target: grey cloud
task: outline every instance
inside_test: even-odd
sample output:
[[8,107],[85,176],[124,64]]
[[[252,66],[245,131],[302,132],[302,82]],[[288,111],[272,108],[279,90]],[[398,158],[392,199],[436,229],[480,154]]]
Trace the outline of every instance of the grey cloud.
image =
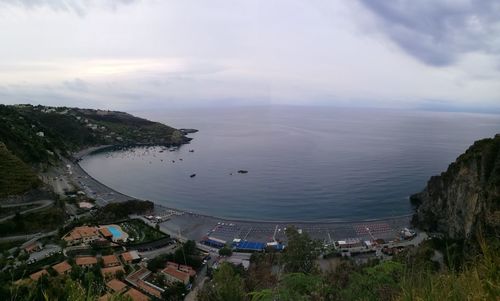
[[358,0],[377,16],[383,31],[406,52],[427,64],[437,66],[444,66],[452,64],[464,53],[476,51],[496,56],[500,56],[500,2],[495,0],[444,0],[424,1],[402,0],[389,1],[381,0]]
[[0,4],[7,5],[21,6],[30,9],[34,9],[40,7],[47,7],[55,11],[71,12],[76,14],[80,16],[84,16],[91,7],[97,6],[109,8],[115,10],[119,5],[130,4],[137,1],[135,0],[0,0]]
[[74,80],[66,81],[63,82],[63,84],[67,89],[72,90],[78,92],[83,92],[88,91],[88,83],[83,80],[79,78],[75,78]]

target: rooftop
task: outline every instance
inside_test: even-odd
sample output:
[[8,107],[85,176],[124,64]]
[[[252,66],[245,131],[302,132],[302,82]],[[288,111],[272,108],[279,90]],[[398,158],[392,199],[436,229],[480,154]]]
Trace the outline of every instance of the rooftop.
[[132,288],[128,290],[124,295],[130,296],[133,301],[148,301],[149,299],[149,297],[148,297],[139,291],[133,288]]
[[43,269],[39,271],[34,273],[29,276],[32,280],[36,281],[41,277],[44,275],[46,275],[49,273],[44,269]]
[[102,256],[102,258],[104,266],[117,265],[121,264],[120,263],[120,262],[116,256],[116,255],[112,254],[114,255],[110,255]]
[[81,265],[93,265],[97,264],[97,259],[96,257],[88,256],[84,256],[82,257],[78,257],[75,259],[75,263],[80,266]]
[[112,280],[106,283],[106,286],[112,290],[114,292],[120,292],[124,290],[127,286],[124,282],[121,281],[116,279],[112,279]]
[[52,268],[59,274],[63,274],[72,269],[71,265],[66,261],[63,261],[63,262],[53,265]]

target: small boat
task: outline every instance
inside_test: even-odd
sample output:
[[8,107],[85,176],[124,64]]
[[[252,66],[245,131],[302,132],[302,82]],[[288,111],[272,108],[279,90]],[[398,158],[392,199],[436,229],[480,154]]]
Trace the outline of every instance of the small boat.
[[196,175],[197,174],[192,174],[191,173],[190,178],[194,178]]
[[246,170],[238,170],[238,173],[243,174],[245,174],[249,172]]
[[195,151],[192,149],[190,150],[188,151],[192,153]]

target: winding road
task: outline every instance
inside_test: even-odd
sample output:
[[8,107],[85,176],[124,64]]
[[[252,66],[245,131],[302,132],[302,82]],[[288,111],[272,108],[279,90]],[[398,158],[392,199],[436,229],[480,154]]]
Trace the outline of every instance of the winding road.
[[[25,210],[20,212],[20,214],[24,214],[37,211],[42,210],[53,205],[54,204],[54,200],[40,200],[38,201],[37,201],[22,203],[3,205],[0,206],[2,208],[12,208],[31,205],[39,205],[39,206]],[[0,222],[2,222],[12,218],[16,215],[12,214],[5,217],[0,218]]]

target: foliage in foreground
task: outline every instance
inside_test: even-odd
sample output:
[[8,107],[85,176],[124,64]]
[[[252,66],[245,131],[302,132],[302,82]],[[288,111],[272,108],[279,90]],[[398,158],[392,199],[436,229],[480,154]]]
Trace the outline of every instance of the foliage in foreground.
[[[431,259],[434,250],[429,242],[399,257],[378,263],[369,263],[361,266],[353,264],[349,261],[342,261],[335,270],[328,272],[321,272],[310,259],[317,252],[316,248],[305,249],[298,246],[314,245],[307,236],[291,233],[290,238],[300,240],[291,243],[293,256],[282,254],[264,254],[254,256],[249,271],[224,263],[214,273],[214,278],[198,293],[199,301],[226,301],[231,300],[252,301],[351,300],[399,300],[403,301],[424,300],[498,300],[500,293],[500,264],[498,240],[490,240],[488,244],[483,241],[480,243],[481,253],[457,267],[452,260],[453,256],[447,255],[451,260],[440,267]],[[301,265],[290,265],[290,257]],[[275,257],[270,265],[270,257]],[[261,275],[265,280],[260,282]]]

